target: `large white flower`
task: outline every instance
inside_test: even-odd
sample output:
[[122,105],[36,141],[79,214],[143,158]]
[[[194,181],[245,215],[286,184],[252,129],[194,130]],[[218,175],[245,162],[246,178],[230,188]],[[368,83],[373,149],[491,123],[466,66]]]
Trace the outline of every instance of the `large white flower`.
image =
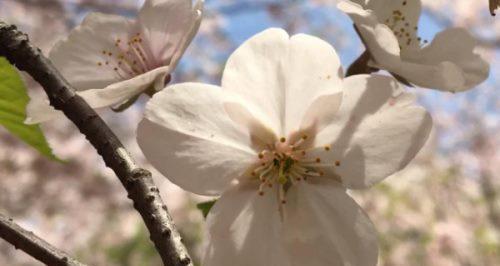
[[338,56],[329,44],[314,37],[301,34],[290,37],[281,29],[269,29],[250,39],[233,53],[226,64],[221,87],[194,83],[176,84],[156,94],[147,104],[145,117],[138,127],[138,142],[148,160],[162,173],[179,186],[189,191],[202,195],[221,196],[207,218],[208,229],[207,248],[204,258],[204,266],[236,265],[240,266],[373,265],[377,263],[378,249],[376,233],[367,216],[347,194],[346,189],[359,189],[368,187],[401,169],[414,157],[427,139],[431,126],[431,118],[423,108],[414,105],[414,96],[404,92],[392,77],[360,75],[344,79]]
[[[203,0],[198,0],[193,7],[191,0],[146,0],[135,21],[121,16],[97,13],[91,13],[83,20],[82,24],[70,32],[69,36],[56,44],[50,53],[50,59],[66,79],[78,90],[78,94],[84,98],[91,107],[96,108],[125,105],[132,102],[143,92],[150,94],[165,88],[165,80],[174,69],[199,28],[202,14]],[[49,120],[62,114],[49,106],[47,99],[39,98],[34,98],[28,106],[27,111],[28,117],[25,123],[38,123]]]
[[354,0],[354,2],[345,1],[338,4],[339,9],[348,14],[354,22],[366,48],[372,56],[371,66],[380,69],[386,70],[401,77],[409,82],[418,86],[446,91],[457,92],[463,91],[473,88],[488,77],[489,65],[477,54],[473,52],[476,47],[476,40],[463,28],[453,28],[447,29],[437,34],[433,41],[429,44],[418,37],[418,22],[421,11],[421,0]]

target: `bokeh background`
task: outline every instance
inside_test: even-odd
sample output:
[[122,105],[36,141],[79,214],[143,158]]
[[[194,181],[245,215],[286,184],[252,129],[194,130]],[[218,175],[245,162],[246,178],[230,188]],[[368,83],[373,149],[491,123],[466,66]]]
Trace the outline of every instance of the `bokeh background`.
[[[490,17],[487,0],[424,0],[424,10],[419,26],[423,38],[431,40],[436,33],[447,27],[458,26],[468,28],[478,39],[480,46],[478,50],[491,64],[490,78],[474,90],[456,95],[424,89],[411,89],[418,94],[420,102],[430,110],[435,122],[434,132],[426,147],[406,169],[369,190],[352,193],[368,213],[379,231],[381,247],[380,265],[456,265],[487,266],[500,265],[500,149],[498,87],[500,83],[500,17]],[[114,174],[104,166],[100,158],[88,143],[68,121],[61,120],[44,124],[43,128],[56,154],[68,161],[64,164],[50,161],[0,128],[0,212],[12,216],[16,221],[89,265],[162,265],[153,249],[147,232]],[[293,34],[301,32],[316,35],[330,42],[337,49],[345,68],[355,59],[363,49],[353,30],[350,20],[336,9],[336,0],[206,0],[206,10],[200,31],[174,74],[174,82],[197,81],[218,84],[225,61],[231,52],[250,36],[269,27],[281,27]],[[142,0],[0,0],[0,19],[17,25],[31,36],[32,42],[47,53],[53,44],[79,23],[88,12],[99,11],[133,17],[142,4]],[[202,214],[196,209],[196,203],[206,199],[184,192],[154,171],[155,178],[192,255],[199,262],[204,227]],[[142,164],[152,169],[144,159],[134,140],[134,131],[141,117],[146,98],[120,115],[107,110],[100,113]],[[0,239],[0,265],[15,266],[40,264]],[[25,75],[32,97],[42,92],[37,84]]]

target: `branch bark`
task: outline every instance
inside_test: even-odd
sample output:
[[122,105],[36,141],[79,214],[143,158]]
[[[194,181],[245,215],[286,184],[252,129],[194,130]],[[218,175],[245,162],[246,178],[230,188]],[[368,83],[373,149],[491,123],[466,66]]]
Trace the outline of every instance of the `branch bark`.
[[27,36],[21,32],[14,26],[0,21],[0,55],[5,57],[20,70],[25,71],[33,77],[44,89],[50,100],[51,105],[60,110],[73,122],[95,148],[102,157],[107,166],[113,170],[127,191],[129,198],[133,201],[134,207],[141,215],[150,233],[150,237],[163,261],[164,265],[173,266],[183,266],[192,265],[191,259],[169,214],[166,206],[160,197],[158,188],[154,183],[150,172],[137,166],[133,159],[116,136],[107,125],[85,101],[77,95],[72,87],[62,76],[47,58],[43,56],[40,50],[31,45]]
[[85,266],[85,265],[70,257],[64,252],[59,250],[34,234],[24,229],[2,214],[0,214],[0,237],[12,244],[16,249],[20,249],[40,261],[47,265],[60,266]]

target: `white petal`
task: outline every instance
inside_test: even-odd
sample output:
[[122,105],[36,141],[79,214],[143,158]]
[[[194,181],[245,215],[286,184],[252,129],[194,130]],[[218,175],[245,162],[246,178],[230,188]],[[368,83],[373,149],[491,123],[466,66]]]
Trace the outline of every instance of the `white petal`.
[[[252,140],[256,140],[251,142],[256,144],[265,146],[267,144],[276,142],[278,138],[270,126],[263,121],[258,119],[247,109],[243,103],[231,102],[224,103],[224,107],[228,115],[234,123],[238,125],[250,135]],[[257,113],[255,109],[253,114]]]
[[193,9],[192,0],[146,0],[142,8],[139,13],[139,22],[141,25],[145,40],[149,45],[152,58],[158,61],[157,64],[164,65],[170,64],[174,67],[198,30],[201,20],[201,15],[203,7],[203,1],[198,1]]
[[424,64],[414,63],[408,59],[407,60],[395,61],[387,64],[385,63],[375,66],[396,74],[403,77],[412,84],[422,87],[448,91],[453,91],[457,90],[465,85],[465,73],[454,63],[447,61],[440,62],[436,64]]
[[260,112],[267,115],[271,123],[280,127],[277,133],[286,136],[291,132],[299,129],[301,119],[311,104],[319,95],[335,93],[341,87],[342,73],[339,59],[334,49],[327,43],[317,38],[301,34],[289,38],[287,33],[279,29],[269,29],[249,39],[232,54],[227,63],[223,75],[222,86],[226,90],[235,92],[252,104],[259,107]]
[[390,28],[380,22],[372,10],[366,10],[358,4],[348,1],[343,1],[336,6],[342,11],[349,15],[350,17],[356,25],[360,33],[364,43],[370,51],[376,61],[380,64],[387,61],[391,62],[398,59],[400,52],[399,44],[398,40]]
[[337,93],[324,95],[319,96],[311,103],[303,116],[302,121],[300,125],[300,129],[312,129],[316,132],[320,131],[325,127],[329,125],[336,117],[336,113],[341,105],[342,97],[342,91]]
[[288,192],[285,208],[284,236],[287,244],[286,248],[293,266],[311,265],[312,266],[336,265],[376,266],[378,257],[378,246],[376,232],[370,220],[357,204],[347,194],[339,184],[326,178],[318,178],[318,180],[311,180],[311,183],[303,182],[296,186],[292,186]]
[[[343,72],[339,58],[335,50],[331,45],[320,39],[315,37],[303,34],[299,34],[291,37],[288,59],[286,63],[285,87],[283,92],[284,96],[282,97],[286,102],[285,114],[281,115],[286,119],[285,132],[287,135],[293,131],[298,130],[301,122],[300,118],[305,116],[308,110],[311,110],[311,105],[317,104],[317,96],[328,94],[330,95],[341,90],[343,76]],[[334,113],[338,107],[334,98],[332,102],[327,100],[323,103],[330,106],[323,106],[323,110],[329,110]],[[318,118],[319,113],[319,109],[315,108],[315,117]],[[328,99],[332,100],[332,97],[326,97],[322,100]],[[339,100],[341,95],[338,95]]]
[[172,86],[154,95],[147,105],[145,117],[139,125],[137,135],[138,143],[144,154],[151,164],[174,183],[186,190],[199,194],[210,195],[217,195],[227,187],[233,179],[237,178],[244,173],[251,164],[256,161],[257,155],[250,147],[250,138],[248,134],[237,129],[224,110],[223,102],[225,96],[219,87],[193,83],[185,83]]
[[64,117],[64,114],[62,112],[55,109],[49,104],[49,99],[45,96],[40,95],[40,97],[35,98],[31,98],[26,108],[26,120],[23,122],[26,124],[36,124],[54,119],[59,119]]
[[[126,79],[121,72],[117,73],[113,68],[118,67],[118,57],[120,53],[115,45],[118,39],[125,43],[129,38],[129,36],[134,30],[137,24],[123,17],[97,13],[90,13],[84,20],[80,26],[71,31],[67,39],[62,40],[56,44],[50,53],[50,58],[54,64],[67,80],[78,90],[95,89],[103,88],[113,83]],[[102,53],[106,50],[106,54]]]
[[229,58],[223,73],[222,84],[223,89],[237,94],[254,106],[259,108],[261,113],[266,114],[269,118],[270,124],[276,127],[276,133],[282,135],[280,128],[282,128],[281,112],[284,108],[282,97],[285,83],[284,62],[288,53],[289,37],[287,33],[280,29],[268,29],[254,36],[241,45]]
[[181,41],[172,58],[170,64],[172,68],[176,67],[182,56],[190,44],[197,33],[201,24],[202,17],[203,13],[204,4],[204,0],[196,0],[193,12],[194,12],[193,17],[194,17],[193,22],[187,33]]
[[115,83],[102,89],[92,89],[79,92],[77,93],[93,108],[100,108],[119,104],[141,93],[155,84],[157,80],[162,81],[166,75],[170,72],[170,67],[161,67],[156,69],[135,77],[121,82]]
[[234,187],[224,193],[209,213],[207,220],[208,235],[205,239],[207,246],[202,263],[205,266],[254,266],[258,265],[267,266],[289,266],[285,252],[282,247],[281,236],[282,226],[278,209],[277,193],[270,192],[260,196],[257,189],[259,184],[244,183]]
[[434,65],[447,61],[451,62],[459,68],[461,69],[465,78],[465,83],[463,86],[449,87],[454,91],[464,91],[472,88],[482,82],[488,77],[489,71],[489,64],[477,54],[474,51],[477,45],[477,41],[464,29],[460,28],[450,28],[438,33],[430,45],[423,48],[419,55],[420,59],[417,59],[419,63]]
[[[411,161],[421,148],[427,139],[432,126],[430,115],[421,107],[414,104],[414,98],[412,94],[404,92],[400,84],[390,77],[377,75],[356,75],[344,80],[344,97],[335,121],[321,132],[316,138],[316,144],[318,148],[308,153],[313,158],[320,157],[327,174],[339,176],[346,187],[353,188],[363,188],[371,185],[402,169]],[[331,148],[328,152],[323,147],[328,144]]]
[[[81,97],[93,108],[102,108],[119,104],[139,94],[150,87],[157,81],[163,81],[164,77],[169,71],[169,67],[162,67],[135,77],[134,78],[113,84],[102,89],[92,89],[76,92]],[[41,99],[36,98],[31,100],[27,107],[27,118],[25,122],[27,124],[35,124],[49,121],[55,119],[59,119],[63,117],[62,112],[56,110],[51,106],[50,106],[47,98]]]

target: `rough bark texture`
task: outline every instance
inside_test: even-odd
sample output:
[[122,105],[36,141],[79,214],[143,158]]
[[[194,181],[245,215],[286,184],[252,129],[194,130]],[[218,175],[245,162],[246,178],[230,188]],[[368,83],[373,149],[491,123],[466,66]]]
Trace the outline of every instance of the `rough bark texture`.
[[47,58],[43,56],[40,50],[31,45],[26,35],[17,30],[15,26],[0,22],[0,55],[5,57],[20,70],[25,71],[33,77],[43,87],[49,98],[52,106],[61,111],[76,125],[103,158],[107,166],[113,170],[127,191],[129,197],[133,202],[134,207],[141,215],[150,233],[150,237],[162,259],[164,265],[173,266],[181,266],[192,265],[190,257],[181,241],[181,237],[175,227],[166,207],[159,194],[159,190],[154,183],[150,172],[137,166],[133,159],[116,136],[106,124],[86,102],[76,94],[74,89],[61,75]]
[[0,237],[12,244],[16,249],[20,249],[40,261],[47,265],[60,266],[85,266],[85,265],[70,257],[68,255],[54,247],[42,239],[30,232],[24,229],[2,214],[0,214]]

